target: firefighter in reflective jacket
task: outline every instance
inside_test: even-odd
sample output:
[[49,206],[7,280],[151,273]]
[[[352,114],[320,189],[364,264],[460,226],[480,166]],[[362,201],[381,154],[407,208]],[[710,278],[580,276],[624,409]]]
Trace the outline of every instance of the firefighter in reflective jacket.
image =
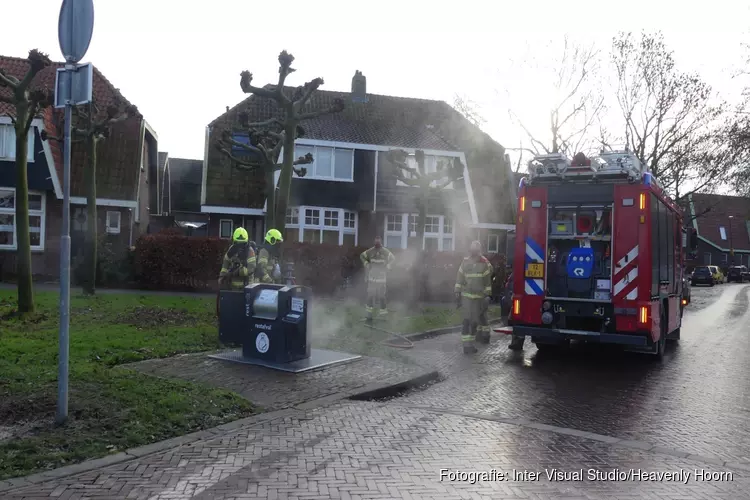
[[277,283],[281,278],[281,273],[278,255],[279,245],[283,240],[281,233],[276,229],[269,229],[265,236],[264,243],[259,247],[257,264],[255,276],[258,282],[265,283]]
[[470,248],[470,256],[465,258],[459,267],[455,287],[456,301],[463,307],[462,341],[464,353],[472,353],[477,351],[474,341],[476,340],[482,343],[488,343],[490,339],[490,334],[487,315],[492,290],[491,285],[492,265],[481,253],[481,245],[479,241],[472,241]]
[[243,288],[251,281],[253,273],[256,267],[256,255],[249,243],[248,233],[245,229],[240,227],[235,230],[233,236],[233,243],[228,250],[224,257],[220,274],[219,282],[220,286],[228,284],[231,290],[239,290]]
[[367,298],[366,309],[367,317],[368,321],[372,320],[373,312],[376,306],[379,306],[379,316],[383,317],[387,315],[386,291],[387,285],[387,271],[390,270],[395,259],[393,255],[387,248],[383,247],[381,238],[377,236],[374,242],[374,246],[362,253],[360,257],[368,274]]

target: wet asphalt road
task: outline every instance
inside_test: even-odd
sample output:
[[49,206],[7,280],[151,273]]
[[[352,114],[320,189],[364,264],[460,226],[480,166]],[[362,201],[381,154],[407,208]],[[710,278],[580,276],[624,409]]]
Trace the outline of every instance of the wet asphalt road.
[[541,354],[528,340],[523,354],[507,351],[507,338],[496,334],[489,346],[470,359],[458,352],[457,339],[447,336],[420,343],[411,355],[420,362],[427,358],[449,376],[447,380],[421,392],[416,392],[398,400],[399,404],[459,410],[486,415],[530,419],[537,422],[627,439],[644,440],[665,447],[750,465],[750,285],[726,284],[708,288],[693,288],[691,304],[685,312],[680,342],[669,347],[661,364],[648,354],[612,352],[596,347],[577,347],[564,354]]

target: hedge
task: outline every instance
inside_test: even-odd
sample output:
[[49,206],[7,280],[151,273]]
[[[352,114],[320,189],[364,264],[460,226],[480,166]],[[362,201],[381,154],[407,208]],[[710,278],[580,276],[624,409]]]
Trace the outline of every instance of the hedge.
[[[141,236],[138,240],[135,251],[136,278],[142,287],[149,289],[176,290],[215,290],[223,256],[229,245],[228,240],[206,237],[189,237],[171,233]],[[347,247],[327,244],[289,243],[283,245],[284,261],[293,263],[295,280],[298,284],[312,287],[317,294],[334,295],[339,293],[361,297],[364,292],[364,272],[359,256],[367,247]],[[418,292],[418,299],[436,301],[451,300],[458,266],[464,255],[452,252],[440,252],[420,254],[406,250],[393,250],[396,260],[394,270],[389,273],[388,294],[394,300],[415,298],[413,293]],[[498,272],[498,283],[501,287],[505,280],[505,260],[503,255],[491,255],[490,259]]]

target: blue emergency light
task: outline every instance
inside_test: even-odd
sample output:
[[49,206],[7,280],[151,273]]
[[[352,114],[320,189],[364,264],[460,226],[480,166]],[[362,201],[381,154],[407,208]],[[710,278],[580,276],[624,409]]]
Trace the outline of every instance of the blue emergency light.
[[647,172],[643,174],[643,181],[645,185],[650,186],[652,185],[653,179],[652,174]]

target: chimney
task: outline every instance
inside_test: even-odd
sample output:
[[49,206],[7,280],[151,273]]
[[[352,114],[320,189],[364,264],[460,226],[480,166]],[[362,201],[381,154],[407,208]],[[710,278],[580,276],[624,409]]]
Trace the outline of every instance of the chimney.
[[364,103],[368,102],[366,90],[366,78],[360,70],[356,70],[355,74],[352,79],[352,89],[351,87],[352,101],[355,102],[360,102]]

